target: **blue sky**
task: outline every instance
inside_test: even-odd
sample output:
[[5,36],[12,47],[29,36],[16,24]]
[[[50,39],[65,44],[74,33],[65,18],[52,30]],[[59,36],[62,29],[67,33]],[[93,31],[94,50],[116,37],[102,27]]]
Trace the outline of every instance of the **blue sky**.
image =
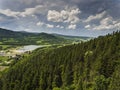
[[57,33],[67,35],[86,36],[95,36],[104,35],[108,33],[110,33],[117,30],[120,30],[120,0],[0,0],[0,26],[1,28],[5,28],[16,31],[38,32],[55,33]]

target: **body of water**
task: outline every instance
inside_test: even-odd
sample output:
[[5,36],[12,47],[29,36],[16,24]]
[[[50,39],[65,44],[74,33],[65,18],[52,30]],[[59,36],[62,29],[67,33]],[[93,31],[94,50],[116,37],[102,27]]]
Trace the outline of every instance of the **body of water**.
[[19,53],[24,53],[28,51],[32,51],[36,49],[42,47],[46,47],[43,45],[29,45],[21,47],[15,51]]
[[0,52],[0,56],[13,56],[17,54],[21,54],[29,51],[32,51],[38,48],[46,47],[46,45],[25,45],[27,46],[23,46],[19,48],[12,50],[9,51],[11,52],[1,51]]

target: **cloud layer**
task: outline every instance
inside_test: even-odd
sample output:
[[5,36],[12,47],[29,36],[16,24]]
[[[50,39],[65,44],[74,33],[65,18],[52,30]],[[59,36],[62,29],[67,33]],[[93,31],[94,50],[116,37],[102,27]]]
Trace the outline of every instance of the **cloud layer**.
[[7,28],[20,30],[23,29],[28,31],[33,29],[38,31],[39,30],[47,30],[51,29],[58,30],[74,30],[77,34],[76,30],[93,30],[100,31],[111,30],[115,30],[120,29],[120,0],[28,0],[30,1],[26,0],[1,0],[0,3],[0,27],[5,27]]
[[61,12],[54,10],[49,10],[48,13],[47,17],[48,21],[57,22],[70,23],[74,24],[78,22],[79,22],[80,19],[78,18],[78,14],[80,14],[80,11],[77,7],[76,9],[68,10],[70,11],[65,10],[59,11]]

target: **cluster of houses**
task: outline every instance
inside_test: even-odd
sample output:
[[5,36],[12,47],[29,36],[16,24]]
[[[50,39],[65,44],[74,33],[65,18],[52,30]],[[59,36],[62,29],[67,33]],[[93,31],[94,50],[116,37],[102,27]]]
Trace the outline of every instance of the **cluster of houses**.
[[14,53],[4,51],[0,51],[0,56],[4,56],[13,57],[13,58],[16,57],[16,54]]
[[[0,50],[0,56],[3,56],[11,58],[19,58],[24,55],[23,54],[23,53],[13,52],[7,52],[2,50],[1,52]],[[28,51],[24,52],[24,53],[28,54],[29,54],[33,51]]]

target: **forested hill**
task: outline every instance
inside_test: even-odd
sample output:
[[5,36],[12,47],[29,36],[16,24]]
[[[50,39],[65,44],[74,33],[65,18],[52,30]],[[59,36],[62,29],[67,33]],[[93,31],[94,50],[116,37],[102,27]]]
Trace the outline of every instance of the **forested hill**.
[[60,38],[56,36],[50,35],[52,34],[42,33],[35,33],[21,32],[17,32],[4,29],[0,29],[0,44],[3,44],[8,45],[6,44],[13,45],[25,45],[29,44],[27,45],[40,44],[57,44],[55,43],[60,44],[64,42],[66,42],[68,41],[63,38]]
[[83,40],[87,40],[91,38],[89,37],[75,37],[77,36],[73,37],[69,36],[69,39],[68,36],[58,35],[43,33],[36,33],[20,32],[12,31],[0,28],[0,44],[9,45],[31,45],[35,44],[34,45],[38,44],[42,45],[40,44],[70,44],[74,42],[81,42]]
[[100,37],[83,43],[67,46],[54,49],[39,49],[35,51],[34,52],[29,58],[25,58],[17,63],[13,66],[1,76],[0,85],[0,90],[120,90],[120,32],[116,32],[111,35],[108,35],[104,37]]

